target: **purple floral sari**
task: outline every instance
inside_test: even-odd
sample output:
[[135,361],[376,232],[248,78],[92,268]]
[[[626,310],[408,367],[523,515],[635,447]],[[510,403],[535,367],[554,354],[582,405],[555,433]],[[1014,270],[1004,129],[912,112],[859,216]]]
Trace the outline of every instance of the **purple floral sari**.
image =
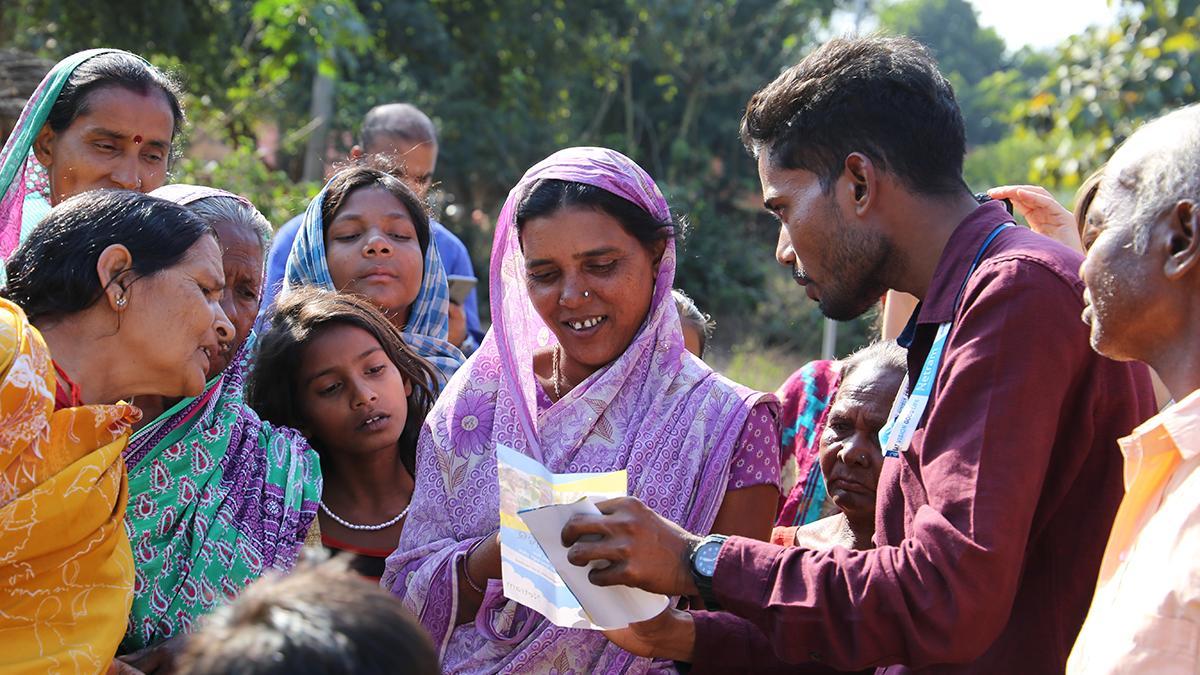
[[630,492],[657,511],[697,534],[709,532],[724,497],[736,442],[753,406],[771,397],[727,381],[686,351],[671,291],[675,272],[675,245],[669,244],[660,265],[652,304],[645,323],[623,355],[585,381],[547,409],[538,411],[532,353],[557,341],[536,313],[527,293],[524,261],[514,220],[517,204],[538,179],[570,180],[601,187],[642,207],[662,221],[670,218],[667,205],[651,178],[633,162],[615,151],[598,148],[573,148],[556,153],[530,169],[509,195],[499,218],[490,269],[493,328],[478,351],[453,378],[427,418],[418,447],[416,488],[398,550],[390,557],[383,581],[419,618],[438,645],[446,672],[641,673],[672,667],[626,653],[597,632],[556,627],[541,616],[503,598],[500,580],[491,580],[475,622],[454,627],[458,597],[457,564],[471,544],[494,533],[500,525],[495,445],[503,444],[528,454],[556,472],[597,472],[628,469]]

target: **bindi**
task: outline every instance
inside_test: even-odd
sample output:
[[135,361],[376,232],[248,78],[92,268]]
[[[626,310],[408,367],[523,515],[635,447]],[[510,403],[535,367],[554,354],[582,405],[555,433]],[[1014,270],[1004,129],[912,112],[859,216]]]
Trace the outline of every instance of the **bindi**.
[[133,142],[140,145],[142,143],[143,139],[142,135],[138,134],[140,135],[135,135],[133,138]]

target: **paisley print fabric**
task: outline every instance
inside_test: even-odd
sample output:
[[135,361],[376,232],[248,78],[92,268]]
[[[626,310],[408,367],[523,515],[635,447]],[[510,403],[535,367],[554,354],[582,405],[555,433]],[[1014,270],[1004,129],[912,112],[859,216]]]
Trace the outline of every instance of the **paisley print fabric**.
[[262,421],[244,401],[243,391],[252,349],[253,339],[246,341],[234,363],[210,383],[201,396],[186,399],[135,434],[126,454],[131,495],[125,516],[137,571],[128,632],[120,648],[127,653],[191,630],[196,620],[238,593],[267,570],[290,571],[314,521],[322,487],[318,456],[299,432]]
[[782,407],[780,450],[782,467],[781,504],[776,523],[777,527],[793,527],[811,523],[839,512],[828,495],[818,459],[820,436],[824,429],[828,406],[837,388],[838,372],[834,360],[818,360],[810,362],[795,372],[785,383],[778,392]]
[[[322,486],[318,455],[298,431],[265,423],[243,400],[256,336],[252,332],[224,372],[210,381],[202,395],[183,400],[133,436],[125,457],[129,469],[130,495],[126,521],[136,565],[135,594],[122,652],[133,651],[191,630],[195,622],[270,569],[287,572],[293,566],[315,519]],[[224,191],[193,185],[172,185],[157,189],[151,194],[184,205],[210,197],[230,197],[249,205],[244,198]]]

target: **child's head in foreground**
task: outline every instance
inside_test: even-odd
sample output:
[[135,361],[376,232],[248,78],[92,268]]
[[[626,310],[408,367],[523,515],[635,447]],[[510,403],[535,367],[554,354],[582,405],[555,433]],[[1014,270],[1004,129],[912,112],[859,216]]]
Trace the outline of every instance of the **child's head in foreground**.
[[197,633],[191,636],[179,662],[179,673],[190,675],[263,675],[346,674],[365,675],[403,673],[417,675],[436,675],[440,670],[434,646],[427,634],[392,595],[346,570],[345,565],[336,560],[316,565],[302,565],[287,577],[266,576],[249,586],[237,599],[208,616]]

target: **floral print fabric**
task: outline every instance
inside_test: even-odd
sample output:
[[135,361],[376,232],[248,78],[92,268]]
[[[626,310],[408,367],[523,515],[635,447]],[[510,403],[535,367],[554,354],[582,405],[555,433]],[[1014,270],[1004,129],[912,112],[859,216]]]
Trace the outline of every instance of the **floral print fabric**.
[[572,180],[598,186],[631,201],[664,221],[670,217],[665,201],[648,175],[622,154],[599,148],[574,148],[558,152],[532,168],[511,192],[498,221],[490,273],[493,328],[475,354],[452,379],[427,419],[419,442],[414,497],[398,549],[389,559],[383,582],[415,613],[438,645],[446,672],[642,673],[672,667],[626,653],[595,632],[560,628],[502,596],[499,580],[489,580],[487,595],[475,621],[456,627],[458,562],[473,543],[496,532],[500,520],[495,448],[500,443],[525,453],[557,472],[597,472],[627,469],[630,493],[692,532],[708,533],[724,497],[736,442],[755,404],[774,399],[724,379],[686,352],[671,291],[675,268],[675,247],[669,245],[660,264],[647,320],[624,354],[540,412],[531,358],[534,350],[555,344],[555,338],[536,313],[527,295],[524,264],[514,220],[516,204],[535,181],[545,178]]

